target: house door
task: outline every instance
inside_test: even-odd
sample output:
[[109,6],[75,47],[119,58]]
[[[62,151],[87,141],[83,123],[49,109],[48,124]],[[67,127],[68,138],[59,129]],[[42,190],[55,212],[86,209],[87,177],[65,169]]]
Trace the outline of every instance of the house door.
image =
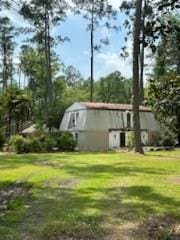
[[122,148],[126,146],[125,139],[125,132],[121,132],[120,135],[120,147]]
[[120,138],[119,131],[109,131],[109,149],[118,149],[120,145],[120,141],[119,136]]

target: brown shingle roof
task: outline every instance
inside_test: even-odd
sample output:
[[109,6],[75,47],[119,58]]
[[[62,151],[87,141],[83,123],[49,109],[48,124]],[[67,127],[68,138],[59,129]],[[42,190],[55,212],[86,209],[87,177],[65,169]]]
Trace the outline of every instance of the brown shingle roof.
[[[132,105],[128,104],[119,104],[105,103],[89,102],[81,102],[81,104],[89,109],[110,110],[127,110],[132,111]],[[143,111],[150,112],[152,111],[148,108],[144,106],[140,106],[140,111]]]

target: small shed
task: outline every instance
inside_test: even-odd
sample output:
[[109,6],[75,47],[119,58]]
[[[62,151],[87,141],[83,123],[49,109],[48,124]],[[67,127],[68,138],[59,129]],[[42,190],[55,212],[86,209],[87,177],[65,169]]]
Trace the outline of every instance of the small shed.
[[[132,105],[126,104],[97,103],[85,102],[77,102],[73,104],[66,110],[60,126],[60,131],[68,131],[72,133],[77,142],[78,150],[85,151],[99,151],[111,149],[117,149],[126,147],[128,143],[129,134],[133,133],[132,118]],[[140,105],[140,115],[141,133],[141,137],[143,145],[153,145],[157,143],[159,136],[159,125],[155,118],[154,114],[152,112],[149,108]]]
[[37,128],[35,124],[32,125],[27,128],[26,128],[22,131],[22,135],[30,135],[34,134],[37,130]]

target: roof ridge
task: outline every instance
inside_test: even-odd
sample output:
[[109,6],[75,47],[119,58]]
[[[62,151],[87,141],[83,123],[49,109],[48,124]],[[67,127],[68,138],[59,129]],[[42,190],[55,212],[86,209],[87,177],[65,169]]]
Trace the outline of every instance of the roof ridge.
[[[132,110],[133,105],[132,104],[116,103],[111,103],[95,102],[81,102],[79,103],[86,107],[90,109],[99,109],[120,110]],[[143,111],[151,111],[151,109],[145,106],[141,105],[140,106],[140,110]]]

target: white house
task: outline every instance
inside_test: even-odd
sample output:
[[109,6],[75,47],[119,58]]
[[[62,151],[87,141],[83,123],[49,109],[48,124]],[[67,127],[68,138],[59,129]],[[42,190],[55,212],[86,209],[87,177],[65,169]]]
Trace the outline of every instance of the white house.
[[[99,103],[83,102],[77,102],[73,104],[66,110],[60,126],[60,131],[70,131],[74,136],[77,141],[77,145],[80,151],[99,151],[111,149],[115,149],[122,148],[127,146],[128,139],[130,135],[133,131],[132,120],[132,105],[122,104]],[[151,110],[143,106],[140,106],[140,115],[141,133],[141,137],[143,145],[149,145],[156,144],[158,140],[159,134],[159,126]]]

